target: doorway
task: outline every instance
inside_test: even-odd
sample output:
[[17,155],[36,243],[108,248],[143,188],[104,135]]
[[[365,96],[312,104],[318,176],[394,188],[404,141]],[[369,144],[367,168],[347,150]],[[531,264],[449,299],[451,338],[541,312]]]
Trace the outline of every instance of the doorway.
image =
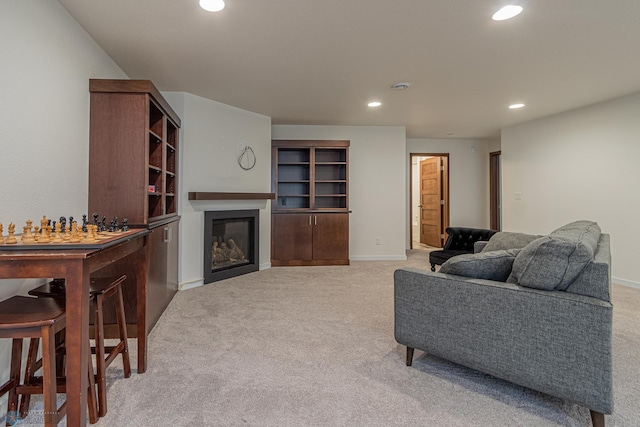
[[449,153],[410,153],[410,160],[410,248],[442,248],[447,237],[445,231],[449,224]]
[[501,178],[501,151],[490,152],[490,225],[491,229],[501,231],[502,219],[501,211],[502,213]]

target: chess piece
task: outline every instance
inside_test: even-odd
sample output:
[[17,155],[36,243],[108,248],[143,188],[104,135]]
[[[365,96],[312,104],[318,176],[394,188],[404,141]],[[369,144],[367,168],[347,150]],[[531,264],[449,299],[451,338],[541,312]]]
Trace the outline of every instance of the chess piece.
[[84,214],[82,216],[82,231],[85,233],[89,232],[88,231],[87,227],[88,223],[87,216],[88,215]]
[[127,218],[123,218],[122,222],[122,226],[121,230],[124,232],[130,231],[129,230],[128,224],[128,220]]
[[53,239],[50,241],[53,243],[62,243],[63,241],[63,239],[61,235],[62,226],[61,222],[60,222],[55,225],[55,231]]
[[101,220],[99,232],[103,232],[107,230],[106,223],[106,216],[102,216],[102,220]]
[[71,238],[71,228],[69,225],[65,226],[65,227],[63,239],[65,242],[69,242]]
[[98,215],[97,213],[93,213],[93,224],[97,226],[98,226]]
[[78,229],[77,222],[72,223],[71,232],[71,237],[69,241],[72,243],[78,243],[82,241],[82,238],[80,233]]
[[[34,239],[37,243],[39,241],[40,235],[40,228],[39,226],[35,226],[34,229]],[[0,235],[1,233],[1,226],[0,228]]]
[[59,219],[59,220],[61,224],[61,229],[63,230],[67,229],[66,228],[67,221],[65,217],[61,216]]
[[96,242],[98,241],[97,234],[96,229],[97,231],[97,226],[93,225],[87,225],[87,233],[85,238],[85,242]]
[[0,245],[4,244],[3,227],[3,226],[0,222]]
[[23,234],[21,240],[24,244],[30,244],[35,243],[35,239],[32,233],[32,221],[27,219],[26,224],[23,228]]
[[50,225],[50,220],[47,219],[44,215],[41,221],[40,236],[38,239],[38,243],[49,243],[50,241],[49,231]]
[[17,240],[15,236],[14,237],[15,229],[15,224],[11,222],[8,227],[8,236],[6,239],[5,243],[8,244],[17,244]]

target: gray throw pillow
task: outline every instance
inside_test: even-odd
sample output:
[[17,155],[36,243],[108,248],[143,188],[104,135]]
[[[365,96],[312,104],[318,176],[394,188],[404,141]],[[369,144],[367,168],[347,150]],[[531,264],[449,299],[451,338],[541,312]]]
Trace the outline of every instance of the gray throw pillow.
[[589,221],[580,221],[566,225],[556,230],[549,235],[533,241],[523,248],[517,256],[513,264],[512,273],[506,281],[528,287],[549,290],[555,289],[564,290],[570,285],[592,259],[595,253],[600,234],[600,228],[596,223]]
[[484,252],[512,249],[521,249],[534,240],[540,237],[539,235],[532,235],[523,233],[509,232],[498,232],[492,236],[482,250]]
[[514,260],[520,249],[511,249],[509,250],[503,250],[487,252],[485,251],[475,254],[466,254],[453,257],[443,263],[439,271],[441,273],[450,274],[468,277],[498,281],[504,282],[509,277]]

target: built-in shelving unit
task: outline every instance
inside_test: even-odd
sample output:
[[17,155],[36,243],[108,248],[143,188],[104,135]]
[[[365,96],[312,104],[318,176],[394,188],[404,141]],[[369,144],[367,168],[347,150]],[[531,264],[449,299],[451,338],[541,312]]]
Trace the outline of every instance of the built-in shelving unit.
[[[112,80],[92,79],[89,83],[90,97],[89,202],[89,215],[96,213],[110,220],[116,216],[121,220],[126,217],[130,227],[144,227],[149,229],[147,285],[145,293],[147,312],[146,325],[149,331],[177,290],[178,284],[178,243],[179,223],[177,194],[179,173],[178,164],[179,130],[181,123],[179,118],[150,80]],[[130,334],[136,333],[138,295],[133,287],[125,286],[125,311]],[[100,274],[125,274],[129,277],[136,277],[136,266],[123,261],[104,268]]]
[[273,140],[272,145],[272,189],[277,197],[272,206],[272,265],[313,265],[348,264],[348,153],[349,141],[305,141]]

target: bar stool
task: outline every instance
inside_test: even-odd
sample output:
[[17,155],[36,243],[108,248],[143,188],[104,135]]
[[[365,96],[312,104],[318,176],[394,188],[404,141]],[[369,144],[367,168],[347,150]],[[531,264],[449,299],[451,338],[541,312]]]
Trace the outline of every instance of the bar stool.
[[[95,346],[91,348],[92,353],[96,354],[96,383],[98,387],[99,414],[100,418],[107,413],[106,382],[106,369],[115,359],[118,355],[122,355],[124,377],[128,379],[131,375],[131,369],[127,338],[126,323],[122,288],[121,284],[126,280],[126,274],[119,277],[92,278],[90,282],[90,300],[95,317]],[[105,347],[104,338],[104,312],[103,307],[105,300],[111,297],[115,297],[117,323],[120,337],[117,345]],[[63,300],[65,295],[64,287],[54,281],[29,291],[29,295]]]
[[[57,407],[57,392],[65,393],[65,387],[64,378],[58,379],[55,360],[56,356],[55,334],[65,329],[66,323],[65,308],[63,303],[54,299],[41,299],[19,296],[15,296],[0,302],[0,338],[12,338],[12,354],[9,380],[0,387],[0,396],[9,393],[7,412],[7,426],[13,419],[18,420],[22,414],[18,415],[18,396],[24,394],[43,394],[44,406],[44,425],[48,427],[57,425],[66,413],[66,402]],[[34,380],[24,385],[20,383],[23,339],[42,340],[42,358],[38,361],[43,371],[42,377],[37,378],[42,381],[36,385]],[[97,406],[91,361],[89,356],[89,369],[87,373],[90,380],[88,398],[90,422],[97,422]]]

